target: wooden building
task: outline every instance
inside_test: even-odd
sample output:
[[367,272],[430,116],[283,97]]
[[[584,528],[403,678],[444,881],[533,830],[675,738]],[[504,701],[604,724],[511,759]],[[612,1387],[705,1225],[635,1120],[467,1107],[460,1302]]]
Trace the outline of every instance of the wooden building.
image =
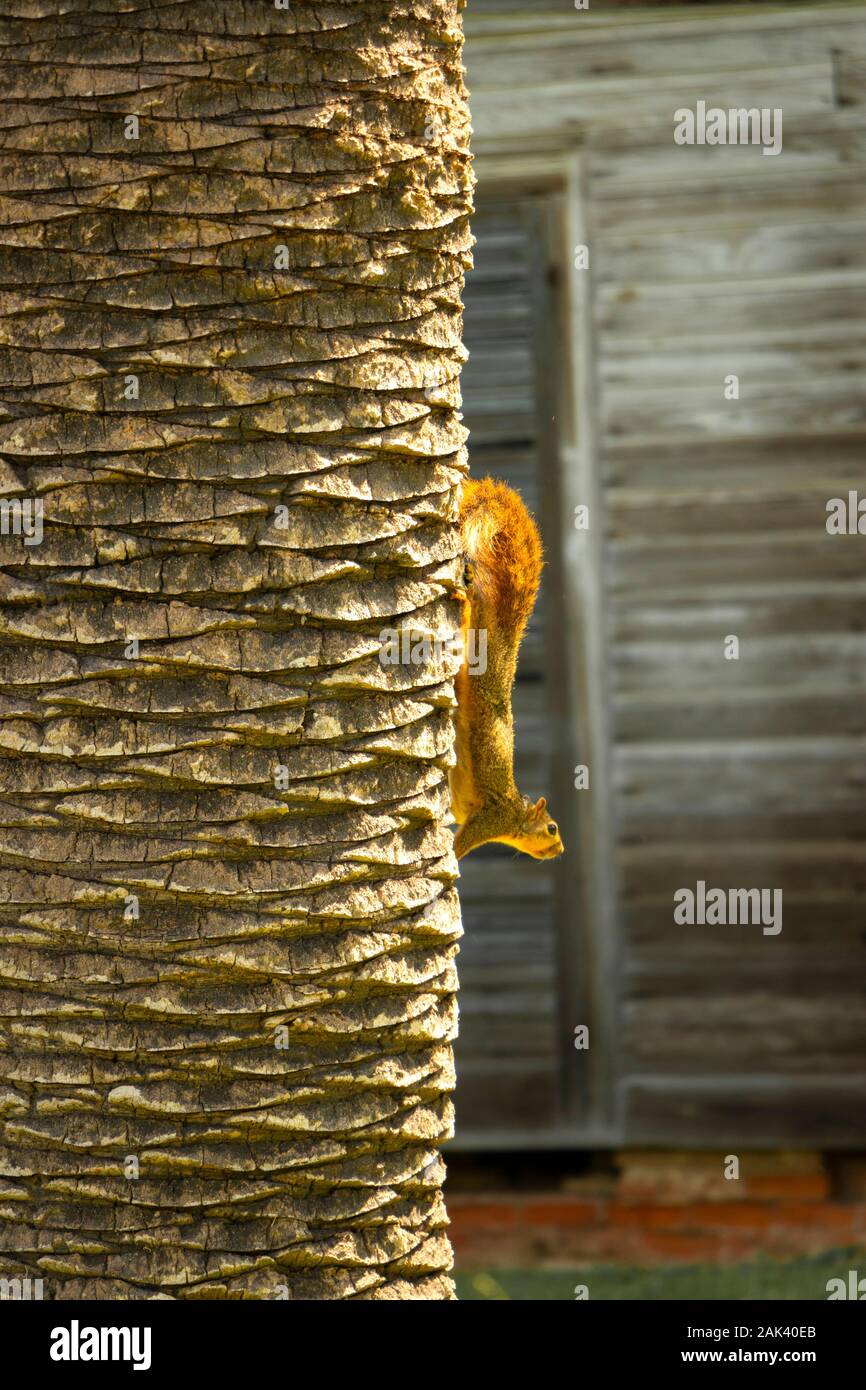
[[[866,10],[862,4],[683,5],[666,9],[469,2],[466,55],[479,177],[476,264],[467,289],[464,399],[472,470],[514,481],[540,516],[548,557],[542,602],[525,646],[516,698],[520,789],[547,796],[569,850],[552,866],[488,847],[464,860],[461,1036],[458,1046],[458,1147],[508,1148],[661,1144],[866,1148],[866,536],[827,534],[827,501],[866,490]],[[769,158],[756,145],[676,145],[674,111],[703,102],[724,108],[782,108],[783,151]],[[770,936],[758,925],[675,925],[673,894],[702,880],[710,887],[782,889],[783,930]],[[589,790],[575,789],[575,766],[589,767]],[[577,506],[589,507],[589,530],[574,529]],[[589,1026],[589,1049],[574,1048],[578,1026]],[[739,638],[739,659],[725,659],[729,637]]]

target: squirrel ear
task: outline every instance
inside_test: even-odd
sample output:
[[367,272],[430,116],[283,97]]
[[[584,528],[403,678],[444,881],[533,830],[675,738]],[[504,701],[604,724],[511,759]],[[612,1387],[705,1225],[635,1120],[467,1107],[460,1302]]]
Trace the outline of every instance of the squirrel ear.
[[539,819],[545,815],[547,810],[547,803],[545,797],[541,797],[531,808],[531,815],[533,819]]

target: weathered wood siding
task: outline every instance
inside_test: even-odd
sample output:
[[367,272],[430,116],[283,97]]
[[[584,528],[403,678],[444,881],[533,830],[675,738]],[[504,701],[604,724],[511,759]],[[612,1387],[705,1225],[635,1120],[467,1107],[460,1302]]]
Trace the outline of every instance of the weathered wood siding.
[[[480,12],[468,25],[469,82],[483,197],[511,158],[527,172],[550,151],[579,151],[591,260],[588,303],[596,383],[594,463],[602,480],[604,672],[611,723],[607,779],[614,806],[608,823],[615,867],[607,885],[617,922],[619,988],[597,1006],[618,1021],[612,1138],[694,1143],[779,1142],[863,1144],[866,1116],[866,537],[826,535],[826,502],[866,486],[866,13],[861,5],[689,7],[664,13]],[[784,152],[770,159],[754,147],[677,147],[673,140],[673,111],[702,99],[723,106],[782,107]],[[780,888],[784,896],[784,931],[772,938],[756,927],[675,926],[672,896],[702,878],[711,886]],[[464,1029],[481,1037],[480,978],[463,999]],[[519,925],[519,892],[535,878],[527,864],[509,896]],[[740,660],[724,660],[724,638],[739,636]],[[739,376],[740,399],[725,401],[724,378]],[[495,254],[479,223],[481,266]]]

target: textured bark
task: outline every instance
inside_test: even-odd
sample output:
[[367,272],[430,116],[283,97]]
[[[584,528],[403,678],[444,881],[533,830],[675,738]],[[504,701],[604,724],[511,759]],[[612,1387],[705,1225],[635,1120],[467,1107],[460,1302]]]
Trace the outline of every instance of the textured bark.
[[43,543],[0,537],[0,1071],[0,1273],[44,1278],[46,1298],[452,1298],[439,1147],[450,1132],[458,906],[448,809],[454,657],[382,668],[379,633],[405,620],[422,630],[455,626],[456,496],[465,461],[459,395],[462,274],[469,258],[470,172],[458,0],[293,0],[287,11],[263,1],[7,0],[2,39],[0,432],[3,495],[43,501]]

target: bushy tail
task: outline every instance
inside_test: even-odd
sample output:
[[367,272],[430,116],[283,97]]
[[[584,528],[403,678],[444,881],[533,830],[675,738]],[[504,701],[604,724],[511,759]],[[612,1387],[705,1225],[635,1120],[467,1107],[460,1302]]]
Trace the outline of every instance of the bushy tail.
[[543,549],[536,524],[518,493],[504,484],[488,478],[479,481],[464,479],[460,515],[464,549],[472,568],[471,586],[485,603],[492,606],[499,626],[518,637],[522,632],[535,604],[543,560]]

